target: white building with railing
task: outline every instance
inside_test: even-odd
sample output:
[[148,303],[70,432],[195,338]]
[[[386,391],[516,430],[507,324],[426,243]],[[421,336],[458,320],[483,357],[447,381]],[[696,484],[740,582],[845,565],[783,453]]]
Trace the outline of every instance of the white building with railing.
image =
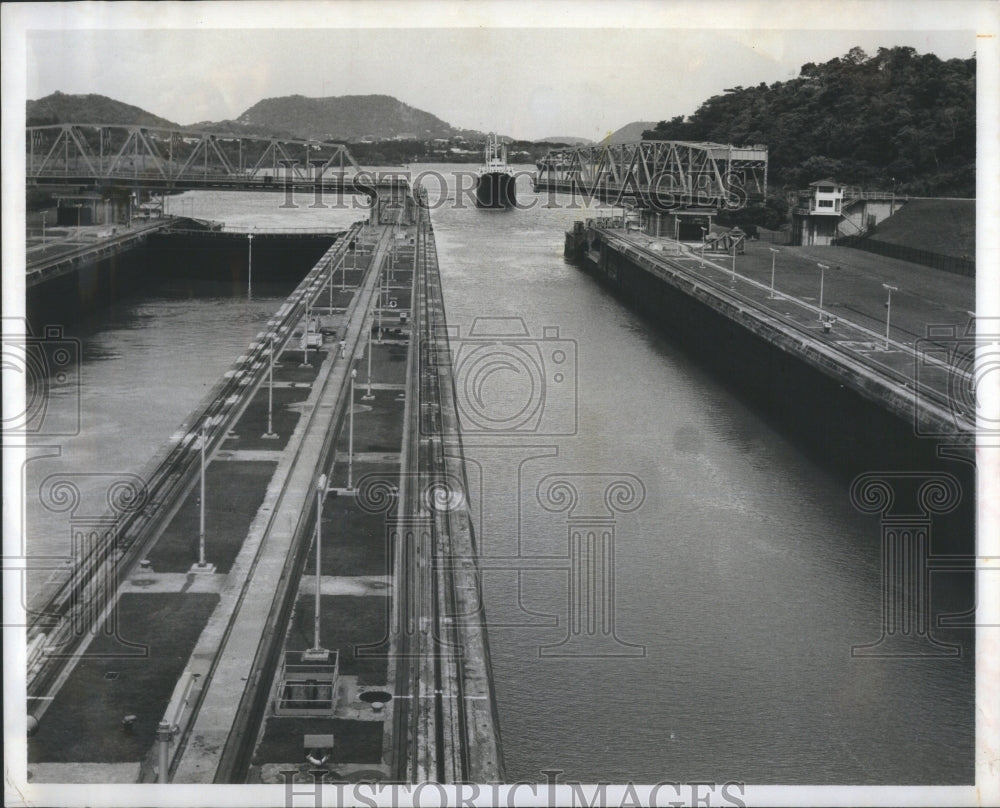
[[807,191],[799,192],[793,212],[792,244],[805,246],[830,245],[838,233],[838,223],[842,214],[844,199],[844,186],[832,179],[824,179],[810,183]]

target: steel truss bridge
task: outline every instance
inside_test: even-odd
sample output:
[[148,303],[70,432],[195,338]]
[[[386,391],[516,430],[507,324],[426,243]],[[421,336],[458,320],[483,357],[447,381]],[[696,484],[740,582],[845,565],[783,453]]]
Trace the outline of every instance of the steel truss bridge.
[[343,144],[316,140],[300,140],[110,124],[64,124],[26,128],[26,178],[29,184],[67,185],[98,188],[160,191],[203,190],[306,190],[317,193],[377,195],[392,188],[407,193],[410,184],[403,171],[365,170],[357,163]]
[[743,146],[703,142],[644,140],[637,142],[606,146],[585,146],[552,150],[538,162],[534,187],[536,192],[576,193],[605,202],[639,208],[666,211],[700,208],[737,208],[766,198],[768,149],[764,145]]

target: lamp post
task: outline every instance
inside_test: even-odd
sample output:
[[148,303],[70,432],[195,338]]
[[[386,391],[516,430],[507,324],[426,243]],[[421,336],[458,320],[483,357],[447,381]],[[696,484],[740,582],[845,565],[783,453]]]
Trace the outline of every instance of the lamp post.
[[270,337],[269,362],[268,385],[268,412],[267,431],[262,437],[266,439],[274,439],[279,436],[273,431],[272,422],[273,394],[273,378],[274,356],[274,338],[272,334]]
[[702,233],[701,256],[700,264],[703,268],[704,264],[704,257],[705,249],[707,242],[707,237],[708,229],[702,226],[701,225],[700,229]]
[[330,265],[330,269],[328,285],[329,299],[328,310],[329,308],[328,314],[332,317],[333,310],[334,280],[335,262],[331,257]]
[[768,248],[772,254],[771,278],[769,299],[775,299],[774,287],[775,275],[775,262],[776,256],[781,250],[771,247]]
[[200,573],[211,573],[215,571],[214,565],[207,564],[206,559],[205,521],[206,499],[206,450],[207,436],[204,422],[199,432],[200,454],[200,493],[199,516],[199,555],[198,562],[191,568],[191,572]]
[[371,374],[372,352],[372,323],[369,319],[367,322],[368,328],[367,364],[367,390],[366,394],[362,396],[362,400],[373,400]]
[[347,490],[353,490],[353,435],[354,431],[353,427],[354,419],[354,399],[355,381],[357,373],[356,369],[352,369],[351,373],[349,409],[349,448],[348,469]]
[[328,652],[322,647],[320,634],[321,630],[321,556],[322,534],[321,528],[323,499],[327,491],[327,478],[326,474],[321,474],[317,482],[316,491],[316,521],[315,534],[316,548],[314,610],[314,638],[313,647],[307,650],[304,655],[305,658],[314,660],[328,658]]
[[732,265],[731,286],[734,286],[736,281],[736,241],[734,238],[732,241]]
[[310,366],[308,359],[309,341],[311,314],[311,309],[310,302],[307,298],[304,324],[303,339],[303,360],[299,367],[306,367]]
[[44,250],[46,247],[46,223],[47,211],[42,211],[42,249]]
[[[352,262],[352,270],[356,269],[357,244],[356,239],[353,239],[349,245],[349,251],[351,252]],[[344,285],[346,280],[346,264],[342,261],[342,285],[341,290],[344,291],[345,287]]]
[[381,344],[383,333],[382,323],[383,293],[383,273],[379,277],[378,313],[378,344]]
[[252,246],[253,232],[247,234],[248,242],[248,292],[247,297],[248,301],[252,299]]
[[198,566],[203,568],[206,564],[205,553],[205,494],[206,460],[205,454],[206,434],[204,425],[203,424],[200,433],[200,503],[199,526],[199,559]]
[[824,285],[824,281],[825,271],[831,267],[822,263],[817,263],[817,265],[821,270],[821,280],[819,298],[819,315],[818,320],[823,321],[823,307]]
[[893,291],[898,291],[898,287],[883,283],[883,288],[887,290],[888,294],[886,305],[887,310],[886,323],[886,330],[884,350],[888,351],[890,343],[890,328],[891,306],[891,296]]

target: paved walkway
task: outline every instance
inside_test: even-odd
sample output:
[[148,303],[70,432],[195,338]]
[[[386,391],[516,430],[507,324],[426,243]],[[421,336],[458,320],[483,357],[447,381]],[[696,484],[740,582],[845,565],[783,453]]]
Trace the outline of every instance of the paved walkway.
[[[704,254],[694,245],[610,229],[605,233],[625,244],[634,245],[650,257],[680,266],[690,277],[701,278],[753,305],[759,311],[772,314],[781,322],[875,370],[966,419],[970,418],[969,396],[963,394],[971,380],[970,350],[975,342],[966,336],[975,302],[975,281],[969,278],[845,247],[782,247],[772,254],[769,243],[748,242],[745,254],[735,256],[735,275],[732,255]],[[888,291],[882,284],[893,285],[891,310],[887,307]],[[886,315],[890,315],[889,341],[886,337]],[[773,298],[771,291],[772,257],[774,264]],[[822,306],[819,298],[822,274]]]

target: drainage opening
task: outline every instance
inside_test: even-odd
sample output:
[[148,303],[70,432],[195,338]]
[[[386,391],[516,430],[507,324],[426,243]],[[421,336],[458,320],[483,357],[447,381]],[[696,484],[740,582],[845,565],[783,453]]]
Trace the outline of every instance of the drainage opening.
[[359,696],[360,700],[369,703],[384,703],[389,701],[393,697],[389,692],[375,690],[363,693]]

